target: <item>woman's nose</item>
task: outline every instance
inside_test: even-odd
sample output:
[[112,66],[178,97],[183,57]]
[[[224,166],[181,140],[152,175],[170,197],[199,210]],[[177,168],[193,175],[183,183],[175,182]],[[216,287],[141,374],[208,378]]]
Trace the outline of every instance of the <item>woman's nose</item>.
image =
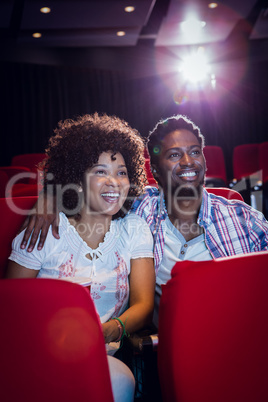
[[108,175],[106,181],[107,184],[113,186],[118,186],[118,181],[117,177],[115,177],[112,175]]

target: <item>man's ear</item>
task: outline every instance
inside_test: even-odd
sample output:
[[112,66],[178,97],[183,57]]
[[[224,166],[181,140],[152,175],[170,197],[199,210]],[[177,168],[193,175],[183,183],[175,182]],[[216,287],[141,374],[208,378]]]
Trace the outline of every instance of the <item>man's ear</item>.
[[158,177],[158,173],[157,169],[155,165],[152,165],[151,168],[152,173],[154,177]]

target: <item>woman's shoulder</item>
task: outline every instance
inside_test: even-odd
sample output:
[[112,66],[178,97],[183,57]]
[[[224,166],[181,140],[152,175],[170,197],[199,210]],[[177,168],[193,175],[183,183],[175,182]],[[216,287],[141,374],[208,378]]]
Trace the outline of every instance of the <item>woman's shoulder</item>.
[[134,213],[130,213],[123,218],[122,217],[118,223],[118,230],[121,234],[124,233],[124,237],[130,239],[132,240],[130,241],[139,241],[143,239],[144,241],[148,236],[150,239],[151,235],[152,237],[150,229],[148,225],[144,219]]
[[145,219],[138,215],[133,212],[129,212],[125,217],[121,219],[120,225],[129,229],[131,229],[131,227],[137,228],[138,227],[144,227],[142,226],[148,227],[147,223],[146,223]]

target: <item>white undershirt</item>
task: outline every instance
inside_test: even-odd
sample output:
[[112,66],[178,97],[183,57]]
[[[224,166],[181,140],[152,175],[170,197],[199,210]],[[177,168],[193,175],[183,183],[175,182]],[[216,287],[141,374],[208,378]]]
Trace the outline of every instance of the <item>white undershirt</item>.
[[162,292],[161,285],[166,283],[171,277],[171,271],[176,262],[185,260],[200,261],[211,260],[212,257],[205,243],[204,233],[187,242],[184,237],[179,231],[171,222],[167,216],[164,223],[165,225],[165,244],[163,258],[158,271],[156,279],[155,305],[154,320],[154,324],[158,327],[158,310],[160,298]]

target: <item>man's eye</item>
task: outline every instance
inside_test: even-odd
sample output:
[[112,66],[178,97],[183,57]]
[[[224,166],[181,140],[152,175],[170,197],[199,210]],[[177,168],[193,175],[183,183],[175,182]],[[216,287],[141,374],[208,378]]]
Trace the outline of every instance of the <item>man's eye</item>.
[[123,176],[127,176],[127,172],[125,171],[120,171],[119,170],[118,175]]
[[104,175],[105,173],[105,171],[103,170],[97,170],[95,173],[99,175]]
[[194,155],[199,155],[200,153],[200,151],[198,150],[193,150],[192,153]]
[[175,152],[171,154],[170,153],[169,158],[174,158],[179,157],[179,153]]

